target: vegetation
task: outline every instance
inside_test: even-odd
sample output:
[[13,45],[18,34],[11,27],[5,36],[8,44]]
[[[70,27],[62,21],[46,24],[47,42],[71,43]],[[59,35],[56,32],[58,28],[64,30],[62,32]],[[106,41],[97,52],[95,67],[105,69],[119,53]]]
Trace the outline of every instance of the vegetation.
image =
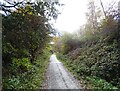
[[[95,19],[99,18],[100,20],[100,18],[96,16],[97,12],[95,12],[94,8],[89,8],[89,12],[93,13],[94,14],[90,15],[87,16],[88,22],[83,26],[82,27],[78,33],[72,34],[66,34],[66,33],[60,38],[58,38],[56,44],[54,48],[56,48],[53,50],[57,50],[59,53],[57,54],[59,59],[63,62],[70,71],[79,79],[80,79],[81,83],[86,84],[86,87],[84,88],[104,89],[115,89],[120,88],[120,69],[119,71],[120,65],[120,20],[118,14],[118,10],[112,10],[108,13],[104,14],[107,15],[99,21],[101,22],[99,22]],[[94,4],[94,2],[93,2],[89,5],[95,7]],[[62,46],[57,46],[57,45],[61,45]],[[115,13],[112,12],[115,11]],[[82,34],[81,32],[82,30]]]
[[[47,54],[47,50],[44,50],[44,53],[38,56],[38,58],[36,60],[34,65],[31,64],[27,58],[20,59],[16,59],[14,58],[12,63],[11,64],[7,69],[9,69],[9,73],[5,76],[3,76],[3,89],[40,89],[40,86],[41,88],[43,82],[44,74],[46,71],[47,66],[48,62],[50,56],[47,55],[50,55],[49,52]],[[20,73],[19,74],[19,70],[21,70],[20,66],[21,67],[23,66],[24,67],[22,71],[25,71]],[[4,70],[3,71],[4,73]]]
[[[3,89],[39,89],[42,85],[44,75],[47,66],[51,48],[50,44],[50,40],[52,39],[50,35],[55,33],[55,29],[51,26],[53,25],[49,22],[52,19],[56,19],[59,13],[57,9],[56,10],[56,5],[61,6],[58,2],[45,2],[44,0],[40,0],[40,2],[33,2],[26,0],[16,2],[16,1],[12,2],[12,1],[5,0],[4,3],[0,2],[1,8],[4,13],[2,15],[2,35],[3,33],[2,41],[3,39],[2,45],[3,49],[2,50],[2,61]],[[80,31],[74,34],[69,34],[65,33],[62,37],[56,37],[52,40],[55,42],[53,49],[58,53],[57,56],[74,75],[77,78],[83,83],[83,88],[102,89],[116,89],[120,88],[120,30],[120,21],[119,10],[115,10],[110,8],[110,11],[106,12],[104,8],[101,0],[100,0],[104,15],[103,15],[101,10],[96,10],[94,1],[90,1],[88,7],[88,12],[86,13],[87,19],[87,23],[81,27]]]
[[54,29],[53,28],[49,22],[49,20],[54,19],[56,19],[58,14],[58,10],[54,7],[59,4],[58,2],[54,2],[48,3],[44,1],[36,2],[27,2],[27,0],[21,1],[23,2],[17,1],[19,2],[13,1],[8,1],[6,0],[5,3],[1,3],[1,8],[4,13],[2,15],[3,19],[2,20],[3,24],[2,25],[2,29],[3,39],[2,37],[3,43],[2,42],[3,49],[3,53],[2,58],[3,58],[2,62],[3,80],[3,89],[29,89],[34,89],[38,88],[42,85],[44,73],[47,65],[49,56],[50,46],[49,44],[51,39],[50,34],[54,33]]

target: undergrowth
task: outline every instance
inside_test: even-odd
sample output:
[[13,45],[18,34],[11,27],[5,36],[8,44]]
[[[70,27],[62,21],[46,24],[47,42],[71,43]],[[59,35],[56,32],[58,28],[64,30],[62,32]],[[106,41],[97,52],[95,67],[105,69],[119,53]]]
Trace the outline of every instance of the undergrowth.
[[[50,55],[50,53],[46,50],[44,50],[44,53],[40,54],[39,55],[37,58],[37,59],[34,64],[34,65],[30,63],[29,59],[25,58],[21,59],[15,59],[14,57],[13,62],[9,67],[10,72],[11,71],[12,72],[7,74],[9,74],[6,78],[6,76],[4,77],[3,75],[3,89],[40,89],[40,88],[42,85],[44,77],[44,74],[46,70]],[[24,71],[26,68],[26,71],[24,72],[19,73],[17,72],[19,69],[19,68],[21,64],[23,68],[24,66]]]
[[[60,58],[59,57],[60,61],[62,61],[65,66],[66,67],[67,67],[69,71],[73,74],[75,78],[79,80],[83,89],[92,89],[96,91],[96,90],[101,91],[103,90],[102,89],[118,89],[118,88],[114,86],[110,83],[109,83],[103,79],[100,78],[95,76],[86,76],[84,75],[80,76],[78,71],[75,71],[75,65],[74,67],[70,66],[73,64],[69,65],[71,64],[67,61],[71,60],[66,58],[64,59],[63,57],[62,59]],[[97,90],[100,89],[101,89],[101,90]],[[109,90],[105,90],[107,91]]]

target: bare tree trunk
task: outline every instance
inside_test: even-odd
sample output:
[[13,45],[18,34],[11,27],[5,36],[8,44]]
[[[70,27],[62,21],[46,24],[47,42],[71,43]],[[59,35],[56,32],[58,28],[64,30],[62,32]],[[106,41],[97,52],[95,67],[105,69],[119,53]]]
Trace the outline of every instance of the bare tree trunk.
[[118,14],[119,24],[120,22],[120,0],[118,3]]
[[107,17],[106,14],[106,12],[105,12],[103,4],[101,0],[100,1],[100,3],[104,14],[105,18]]

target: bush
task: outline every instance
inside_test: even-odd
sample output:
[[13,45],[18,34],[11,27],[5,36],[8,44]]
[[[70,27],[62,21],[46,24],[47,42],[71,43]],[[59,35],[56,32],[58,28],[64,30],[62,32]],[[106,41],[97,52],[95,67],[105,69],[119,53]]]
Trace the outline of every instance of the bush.
[[93,85],[94,89],[119,89],[113,86],[113,85],[109,83],[104,80],[94,76],[93,77],[91,76],[84,78],[88,81]]
[[[44,77],[44,74],[46,70],[50,55],[48,50],[44,50],[43,53],[44,54],[39,54],[38,58],[37,59],[34,64],[34,65],[30,63],[30,60],[29,62],[28,58],[19,59],[13,58],[13,61],[10,67],[9,68],[10,70],[8,71],[10,71],[7,76],[3,76],[3,89],[39,89],[42,85]],[[18,72],[19,71],[21,72]]]
[[89,45],[79,49],[78,52],[79,56],[76,56],[74,60],[73,58],[74,54],[73,51],[66,56],[67,57],[61,56],[59,57],[67,66],[69,68],[73,71],[74,71],[73,73],[77,74],[77,77],[82,76],[95,76],[105,80],[113,85],[118,87],[119,89],[120,85],[120,70],[119,72],[120,64],[120,50],[118,45],[114,40],[114,43],[113,44],[103,43],[100,42],[94,45],[90,46]]

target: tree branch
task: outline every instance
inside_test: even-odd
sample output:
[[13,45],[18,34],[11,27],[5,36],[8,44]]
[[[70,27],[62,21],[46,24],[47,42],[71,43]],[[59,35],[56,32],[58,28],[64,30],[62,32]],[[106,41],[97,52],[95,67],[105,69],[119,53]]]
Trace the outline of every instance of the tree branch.
[[23,3],[25,0],[22,1],[15,4],[13,4],[5,0],[5,1],[11,5],[13,6],[0,5],[6,8],[9,8],[14,7],[18,5]]
[[106,14],[106,12],[105,12],[103,4],[101,0],[100,1],[100,2],[103,12],[105,17],[107,17]]

